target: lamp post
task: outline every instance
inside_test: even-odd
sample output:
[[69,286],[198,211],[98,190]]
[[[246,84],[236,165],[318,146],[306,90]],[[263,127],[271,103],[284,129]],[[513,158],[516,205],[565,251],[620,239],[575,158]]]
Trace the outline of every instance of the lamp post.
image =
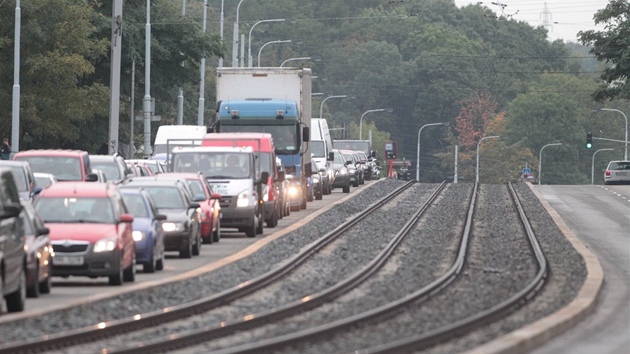
[[323,99],[320,105],[320,113],[319,117],[320,119],[324,116],[322,116],[323,112],[323,106],[325,101],[332,98],[345,98],[348,96],[346,95],[331,95],[333,96],[329,96]]
[[[199,92],[198,113],[198,117],[197,126],[204,126],[204,119],[205,97],[205,68],[206,64],[205,60],[205,56],[201,58],[200,71],[200,88]],[[207,0],[204,0],[203,23],[203,33],[206,33],[207,15],[207,9],[208,7]]]
[[251,67],[253,66],[253,62],[251,50],[251,44],[252,32],[255,26],[261,23],[270,22],[282,22],[287,20],[285,19],[270,19],[268,20],[262,20],[255,23],[254,24],[250,29],[248,39],[248,66]]
[[391,112],[391,108],[387,108],[389,109],[375,109],[364,112],[360,118],[359,131],[359,140],[362,140],[362,122],[365,115],[369,113],[377,112],[381,112],[386,111]]
[[243,1],[244,0],[240,0],[237,6],[236,18],[234,24],[233,33],[233,37],[232,60],[232,67],[238,67],[238,48],[239,40],[238,42],[239,34],[239,19],[240,7]]
[[[220,21],[220,35],[221,43],[223,43],[224,33],[224,0],[221,0],[221,4]],[[223,57],[220,57],[218,63],[218,67],[223,67]]]
[[434,123],[426,124],[421,127],[418,132],[417,143],[417,149],[416,170],[416,180],[419,181],[420,153],[420,135],[423,128],[430,126],[445,125],[449,124],[445,122],[440,122],[438,123]]
[[482,141],[486,139],[500,138],[500,136],[489,136],[481,138],[477,144],[476,155],[476,183],[479,183],[479,147]]
[[19,141],[20,135],[19,133],[20,117],[20,45],[21,13],[20,0],[16,0],[15,14],[14,55],[14,82],[12,96],[12,119],[11,142],[12,152],[19,152]]
[[604,148],[606,149],[600,149],[594,152],[592,157],[592,161],[591,178],[591,184],[594,184],[594,166],[595,156],[598,152],[603,151],[612,151],[616,149],[608,148]]
[[555,146],[564,145],[561,143],[554,143],[550,144],[547,144],[542,147],[539,153],[539,159],[538,174],[539,172],[538,181],[538,185],[541,185],[542,173],[542,169],[541,171],[542,165],[542,153],[544,148],[548,146]]
[[258,63],[257,67],[260,67],[260,61],[262,49],[268,45],[272,44],[281,43],[290,43],[293,41],[289,40],[277,40],[275,41],[271,41],[264,44],[263,44],[259,50],[258,55]]
[[280,67],[283,67],[285,63],[292,61],[305,60],[309,60],[312,58],[310,57],[294,57],[296,58],[291,58],[287,59],[280,64]]
[[625,144],[624,155],[624,160],[628,161],[628,119],[626,115],[620,110],[616,109],[600,108],[601,111],[613,111],[618,112],[622,114],[625,120],[625,138],[624,140]]
[[147,158],[151,155],[151,116],[152,112],[150,111],[151,107],[150,84],[150,66],[151,58],[150,43],[151,35],[150,12],[150,6],[151,0],[146,0],[146,16],[147,18],[145,28],[145,95],[143,99],[143,109],[144,131],[144,157]]

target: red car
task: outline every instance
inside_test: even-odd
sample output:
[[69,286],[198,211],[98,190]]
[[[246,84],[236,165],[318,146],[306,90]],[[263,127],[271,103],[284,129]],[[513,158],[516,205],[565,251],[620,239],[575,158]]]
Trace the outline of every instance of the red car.
[[92,182],[97,181],[98,176],[92,172],[89,155],[86,151],[76,150],[52,149],[36,149],[17,152],[12,159],[18,161],[28,161],[33,172],[42,173],[48,173],[54,175],[58,181],[62,182],[69,181],[88,181]]
[[193,199],[197,199],[197,195],[204,194],[204,201],[199,202],[201,211],[201,232],[203,243],[208,244],[220,241],[220,227],[221,209],[220,204],[221,194],[214,193],[211,187],[207,182],[202,173],[163,173],[155,175],[158,178],[178,178],[185,179],[193,193]]
[[67,276],[109,277],[109,285],[121,285],[123,281],[135,281],[135,243],[132,236],[133,230],[132,225],[133,217],[127,210],[120,193],[115,185],[108,183],[68,182],[54,184],[43,190],[35,201],[34,206],[50,232],[50,238],[54,253],[52,271],[53,276]]

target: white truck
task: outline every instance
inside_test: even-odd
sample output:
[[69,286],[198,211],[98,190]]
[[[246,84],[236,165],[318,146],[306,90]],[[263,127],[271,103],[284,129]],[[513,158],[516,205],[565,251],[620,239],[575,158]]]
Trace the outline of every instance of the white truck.
[[312,175],[311,166],[310,132],[311,126],[311,70],[307,68],[285,68],[281,67],[265,68],[217,68],[216,87],[217,119],[210,128],[216,132],[253,132],[272,133],[276,155],[280,157],[286,169],[286,173],[294,176],[300,180],[302,199],[300,207],[306,209],[308,178]]
[[[155,137],[153,149],[153,155],[160,155],[170,153],[167,149],[168,140],[178,139],[179,145],[194,146],[194,140],[196,140],[198,144],[206,133],[208,129],[204,126],[190,125],[161,125],[158,129]],[[180,139],[191,139],[189,142]]]

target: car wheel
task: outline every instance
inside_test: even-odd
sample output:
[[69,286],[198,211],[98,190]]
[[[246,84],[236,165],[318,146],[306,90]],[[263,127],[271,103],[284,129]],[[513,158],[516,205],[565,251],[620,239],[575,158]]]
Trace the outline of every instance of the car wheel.
[[32,286],[28,286],[27,291],[27,297],[31,298],[35,298],[39,297],[40,293],[40,290],[38,282],[39,276],[39,267],[36,267],[34,276],[33,277],[33,284]]
[[195,241],[192,248],[192,254],[193,256],[197,256],[200,255],[201,242],[199,237],[195,237]]
[[355,180],[352,184],[353,187],[358,187],[359,185],[358,179],[357,181],[355,178]]
[[164,256],[163,251],[160,257],[156,262],[156,270],[160,271],[164,269]]
[[39,289],[40,293],[45,294],[46,294],[50,293],[52,286],[52,277],[50,273],[49,271],[49,273],[45,280],[39,283]]
[[323,196],[323,192],[322,191],[318,191],[320,192],[316,193],[315,198],[317,200],[322,200]]
[[249,227],[244,230],[246,236],[252,238],[256,236],[256,229],[257,227],[255,218],[253,218]]
[[217,222],[216,231],[212,232],[212,240],[214,243],[218,243],[219,242],[221,238],[220,227],[220,220],[217,220]]
[[262,234],[263,232],[263,224],[264,222],[262,213],[258,216],[257,221],[256,234]]
[[272,212],[272,215],[270,219],[268,219],[266,223],[267,227],[272,228],[276,227],[278,223],[279,215],[278,217],[279,212],[277,209]]
[[135,265],[136,263],[135,252],[131,263],[130,266],[125,269],[124,270],[123,277],[123,281],[130,282],[134,282],[135,280],[136,269]]
[[350,186],[348,183],[348,185],[343,187],[343,193],[349,193],[350,191]]
[[156,269],[156,260],[154,255],[152,255],[150,260],[146,263],[143,264],[143,272],[146,273],[154,273]]
[[117,273],[117,274],[109,276],[109,285],[122,285],[123,281],[123,269],[121,264]]
[[190,239],[186,247],[179,252],[179,258],[183,258],[188,259],[192,257],[192,243]]
[[308,202],[312,202],[314,199],[313,195],[314,193],[315,192],[311,193],[307,193],[307,200]]
[[26,300],[27,286],[26,271],[22,268],[20,279],[20,284],[18,289],[14,292],[6,296],[5,299],[8,312],[20,312],[24,310]]

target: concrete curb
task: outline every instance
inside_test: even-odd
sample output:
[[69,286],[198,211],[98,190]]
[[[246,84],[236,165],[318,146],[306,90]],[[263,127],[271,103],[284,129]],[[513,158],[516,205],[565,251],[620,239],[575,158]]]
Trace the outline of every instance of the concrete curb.
[[561,231],[577,251],[584,259],[587,271],[587,277],[582,287],[574,300],[563,308],[548,316],[469,351],[465,354],[503,354],[524,353],[528,352],[561,334],[578,323],[594,310],[604,279],[603,271],[597,257],[583,244],[546,200],[531,184],[526,183],[553,219]]

